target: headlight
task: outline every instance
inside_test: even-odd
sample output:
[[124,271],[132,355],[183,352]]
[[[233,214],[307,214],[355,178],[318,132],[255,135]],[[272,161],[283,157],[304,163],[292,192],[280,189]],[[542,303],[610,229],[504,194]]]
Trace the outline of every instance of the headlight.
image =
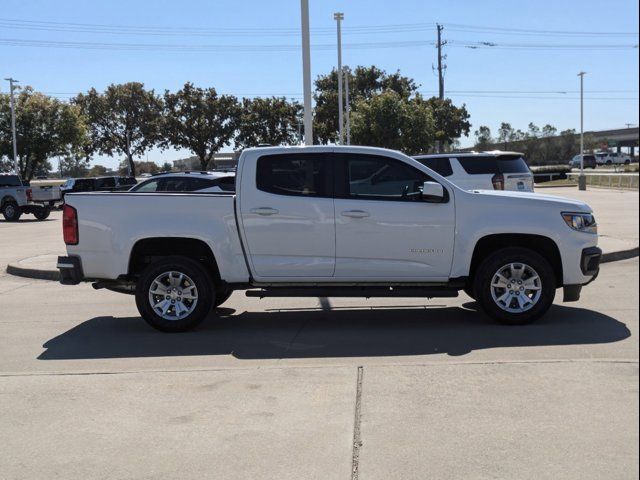
[[597,234],[598,233],[596,220],[592,214],[584,213],[577,213],[563,212],[562,216],[566,224],[571,228],[578,231],[589,233]]

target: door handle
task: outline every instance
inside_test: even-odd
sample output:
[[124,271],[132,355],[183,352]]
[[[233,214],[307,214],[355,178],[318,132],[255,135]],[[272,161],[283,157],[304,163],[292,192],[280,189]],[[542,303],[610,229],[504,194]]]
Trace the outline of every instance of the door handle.
[[370,216],[371,215],[367,212],[362,210],[348,210],[341,212],[341,215],[346,217],[355,218],[365,218]]
[[261,207],[257,208],[254,208],[250,210],[250,212],[256,214],[264,216],[268,216],[277,214],[280,212],[276,209],[275,209],[268,207]]

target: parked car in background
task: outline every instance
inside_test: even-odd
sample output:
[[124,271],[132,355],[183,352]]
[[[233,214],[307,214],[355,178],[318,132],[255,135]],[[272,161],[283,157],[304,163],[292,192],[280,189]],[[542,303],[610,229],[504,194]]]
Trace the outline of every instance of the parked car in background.
[[416,160],[440,174],[461,188],[468,190],[482,189],[495,190],[534,191],[534,177],[526,162],[522,153],[498,151],[484,152],[454,153],[414,156]]
[[[596,169],[597,165],[596,156],[592,154],[585,154],[583,162],[585,168]],[[581,159],[582,155],[576,155],[570,160],[569,165],[572,168],[580,168],[581,164]]]
[[235,192],[235,174],[231,172],[213,172],[187,171],[185,172],[173,172],[156,174],[151,178],[140,183],[129,190],[132,192],[144,193],[167,192],[196,192],[200,193],[215,192]]
[[18,221],[22,214],[32,214],[39,220],[44,220],[49,216],[51,209],[47,204],[34,201],[32,189],[27,185],[23,184],[19,176],[14,174],[0,174],[0,210],[6,221]]
[[126,191],[138,183],[135,177],[113,176],[104,176],[106,177],[88,178],[69,178],[60,188],[63,198],[68,193],[99,191]]
[[617,152],[595,152],[595,158],[598,165],[627,165],[631,163],[631,157]]

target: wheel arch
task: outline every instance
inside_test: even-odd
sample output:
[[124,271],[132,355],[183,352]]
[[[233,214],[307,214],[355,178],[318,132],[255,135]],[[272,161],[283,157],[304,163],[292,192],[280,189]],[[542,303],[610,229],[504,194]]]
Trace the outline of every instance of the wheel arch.
[[17,199],[10,195],[6,194],[7,195],[4,195],[0,201],[0,208],[4,207],[5,204],[11,202],[18,204],[16,203],[18,203]]
[[533,234],[492,234],[480,238],[476,243],[472,256],[469,273],[469,278],[473,279],[478,268],[483,259],[492,253],[501,249],[511,247],[520,247],[529,249],[539,254],[549,261],[553,269],[556,280],[556,285],[559,287],[563,286],[563,275],[562,258],[558,246],[554,240],[546,236]]
[[133,246],[130,253],[128,267],[128,275],[132,277],[136,277],[150,264],[156,259],[168,256],[178,255],[193,259],[201,263],[210,274],[215,282],[220,281],[220,274],[217,262],[214,254],[211,248],[207,243],[200,239],[185,237],[151,237],[138,240]]

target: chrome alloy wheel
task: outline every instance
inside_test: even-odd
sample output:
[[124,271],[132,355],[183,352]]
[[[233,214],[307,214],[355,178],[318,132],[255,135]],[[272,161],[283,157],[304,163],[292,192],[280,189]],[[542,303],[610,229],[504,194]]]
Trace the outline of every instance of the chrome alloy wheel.
[[186,317],[192,313],[196,306],[198,301],[198,292],[194,282],[191,278],[183,273],[175,271],[169,271],[158,275],[150,285],[148,297],[151,305],[156,314],[166,320],[180,320]]
[[501,309],[510,313],[522,313],[527,311],[534,307],[541,297],[542,287],[542,282],[540,277],[536,271],[528,265],[523,263],[510,263],[500,268],[493,276],[491,282],[491,294],[494,301]]

